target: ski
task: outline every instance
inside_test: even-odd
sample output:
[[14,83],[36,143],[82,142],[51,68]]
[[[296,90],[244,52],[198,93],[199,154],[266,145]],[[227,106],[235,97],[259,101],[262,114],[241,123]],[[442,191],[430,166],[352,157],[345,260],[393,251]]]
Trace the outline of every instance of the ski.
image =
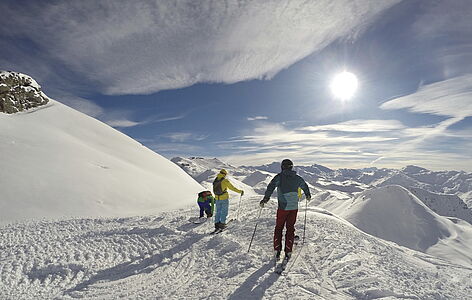
[[213,230],[215,231],[210,232],[210,236],[211,235],[217,234],[223,231],[219,228],[217,229]]
[[197,220],[193,221],[193,224],[198,224],[196,225],[202,224],[207,222],[208,218],[198,218],[200,219],[195,219]]
[[[289,260],[290,262],[291,257],[285,257],[281,263],[277,265],[277,259],[275,259],[275,270],[274,272],[280,275],[284,272],[287,267]],[[293,249],[292,254],[295,253],[298,244],[300,240],[299,236],[297,235],[296,234],[294,238]]]
[[282,273],[286,268],[289,261],[288,257],[284,258],[282,262],[276,266],[275,271],[275,273],[279,274],[280,276]]
[[277,264],[280,259],[280,254],[279,252],[277,256],[277,251],[274,251],[274,255],[273,259],[274,263],[274,272],[277,268]]
[[219,228],[214,230],[215,231],[210,232],[211,235],[218,234],[222,232],[227,230],[227,226],[236,219],[231,219],[226,223],[226,227],[223,229]]

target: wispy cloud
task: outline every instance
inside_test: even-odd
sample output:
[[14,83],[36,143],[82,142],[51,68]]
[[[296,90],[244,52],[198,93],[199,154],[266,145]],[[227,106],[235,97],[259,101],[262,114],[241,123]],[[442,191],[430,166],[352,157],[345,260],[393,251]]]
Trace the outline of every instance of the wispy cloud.
[[[357,0],[283,1],[273,0],[238,2],[234,1],[139,1],[112,1],[71,1],[48,3],[33,3],[27,8],[20,4],[1,2],[0,9],[5,17],[0,19],[0,33],[9,38],[21,37],[29,40],[47,54],[48,58],[68,67],[75,72],[101,86],[102,91],[108,94],[144,94],[166,89],[180,88],[200,82],[218,82],[231,83],[247,80],[273,77],[276,73],[340,38],[355,37],[383,12],[400,0]],[[30,56],[29,51],[18,51],[14,60],[19,61],[18,56]]]
[[204,140],[209,136],[207,135],[199,135],[194,133],[186,132],[170,132],[172,133],[167,133],[160,136],[168,139],[172,142],[179,142],[181,143],[187,141],[200,141]]
[[151,118],[152,119],[147,119],[146,123],[153,123],[164,122],[178,120],[182,119],[186,116],[183,114],[180,115],[168,117],[163,117],[155,119]]
[[175,116],[162,117],[156,116],[149,117],[139,121],[135,121],[131,120],[134,112],[129,110],[126,111],[122,110],[116,110],[114,111],[108,111],[98,116],[102,121],[113,127],[122,128],[140,126],[163,122],[173,121],[182,119],[186,116],[183,114]]
[[309,126],[301,128],[302,130],[311,131],[331,131],[354,132],[373,132],[388,131],[404,129],[405,127],[402,123],[396,120],[350,120],[352,121],[341,122],[341,123],[325,125],[315,126]]
[[248,117],[247,120],[249,121],[262,120],[266,120],[269,118],[266,116],[257,116],[253,117]]
[[[288,157],[296,160],[298,164],[322,163],[332,167],[364,167],[369,165],[381,167],[396,167],[411,164],[423,165],[435,169],[444,169],[451,168],[472,170],[472,166],[464,153],[469,153],[464,147],[472,133],[467,131],[453,133],[447,128],[458,120],[450,118],[436,124],[411,128],[396,120],[353,120],[345,122],[323,125],[298,127],[290,128],[285,125],[273,123],[258,124],[251,131],[244,135],[227,141],[217,143],[218,148],[231,149],[238,154],[223,157],[232,163],[249,165],[277,161]],[[450,147],[451,143],[457,143],[457,151]]]
[[[383,109],[390,110],[406,109],[411,112],[422,114],[431,114],[445,117],[446,119],[437,123],[426,126],[407,128],[401,131],[404,138],[400,151],[395,149],[391,149],[382,153],[385,157],[397,156],[400,152],[404,154],[410,153],[416,158],[421,157],[425,154],[429,155],[428,163],[431,165],[441,165],[443,166],[447,164],[456,166],[460,169],[472,169],[470,160],[465,153],[469,153],[471,148],[464,148],[464,145],[469,145],[472,134],[471,129],[463,131],[451,130],[452,126],[457,124],[472,116],[472,74],[465,75],[427,85],[422,86],[415,93],[388,101],[379,106]],[[411,160],[411,157],[405,157],[406,160]]]
[[431,55],[423,59],[442,68],[444,78],[450,78],[468,73],[472,73],[472,64],[463,62],[471,61],[472,57],[472,44],[469,37],[472,36],[472,28],[469,20],[472,20],[472,3],[468,0],[457,0],[453,1],[436,1],[422,7],[423,13],[419,15],[416,21],[413,25],[413,34],[416,41],[427,42],[429,47],[433,46]]
[[130,120],[122,119],[121,120],[117,119],[118,120],[109,120],[105,121],[107,124],[113,127],[120,128],[134,127],[135,126],[140,125],[143,123],[131,121]]
[[450,116],[460,119],[468,116],[472,116],[472,74],[469,74],[420,87],[417,92],[412,94],[385,102],[380,107],[388,110],[407,109],[413,112],[438,115],[443,116]]

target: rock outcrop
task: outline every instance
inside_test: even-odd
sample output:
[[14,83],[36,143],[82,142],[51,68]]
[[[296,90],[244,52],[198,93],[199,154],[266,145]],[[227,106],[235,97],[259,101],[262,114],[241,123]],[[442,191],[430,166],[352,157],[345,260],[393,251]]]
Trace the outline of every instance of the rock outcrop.
[[8,71],[0,71],[0,112],[11,114],[47,104],[49,102],[49,98],[42,92],[39,84],[31,77],[20,73]]

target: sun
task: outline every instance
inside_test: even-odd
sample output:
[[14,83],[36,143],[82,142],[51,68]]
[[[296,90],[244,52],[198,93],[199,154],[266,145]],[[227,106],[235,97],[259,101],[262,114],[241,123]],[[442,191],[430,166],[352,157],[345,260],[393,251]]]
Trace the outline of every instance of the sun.
[[349,72],[344,71],[334,76],[332,81],[330,85],[331,90],[334,96],[342,100],[349,100],[355,93],[358,87],[358,82],[357,78],[354,74]]

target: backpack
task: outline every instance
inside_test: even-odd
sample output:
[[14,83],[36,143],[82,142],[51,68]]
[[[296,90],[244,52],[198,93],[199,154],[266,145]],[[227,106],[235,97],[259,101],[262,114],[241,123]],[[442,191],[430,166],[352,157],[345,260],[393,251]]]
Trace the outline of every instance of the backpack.
[[213,182],[213,191],[215,194],[215,195],[219,196],[223,195],[226,191],[227,190],[223,191],[222,188],[222,184],[221,186],[222,181],[226,178],[222,177],[221,179],[215,178],[215,180]]
[[203,191],[199,193],[198,192],[198,197],[201,198],[206,201],[207,199],[208,201],[208,197],[212,197],[212,193],[209,191]]

